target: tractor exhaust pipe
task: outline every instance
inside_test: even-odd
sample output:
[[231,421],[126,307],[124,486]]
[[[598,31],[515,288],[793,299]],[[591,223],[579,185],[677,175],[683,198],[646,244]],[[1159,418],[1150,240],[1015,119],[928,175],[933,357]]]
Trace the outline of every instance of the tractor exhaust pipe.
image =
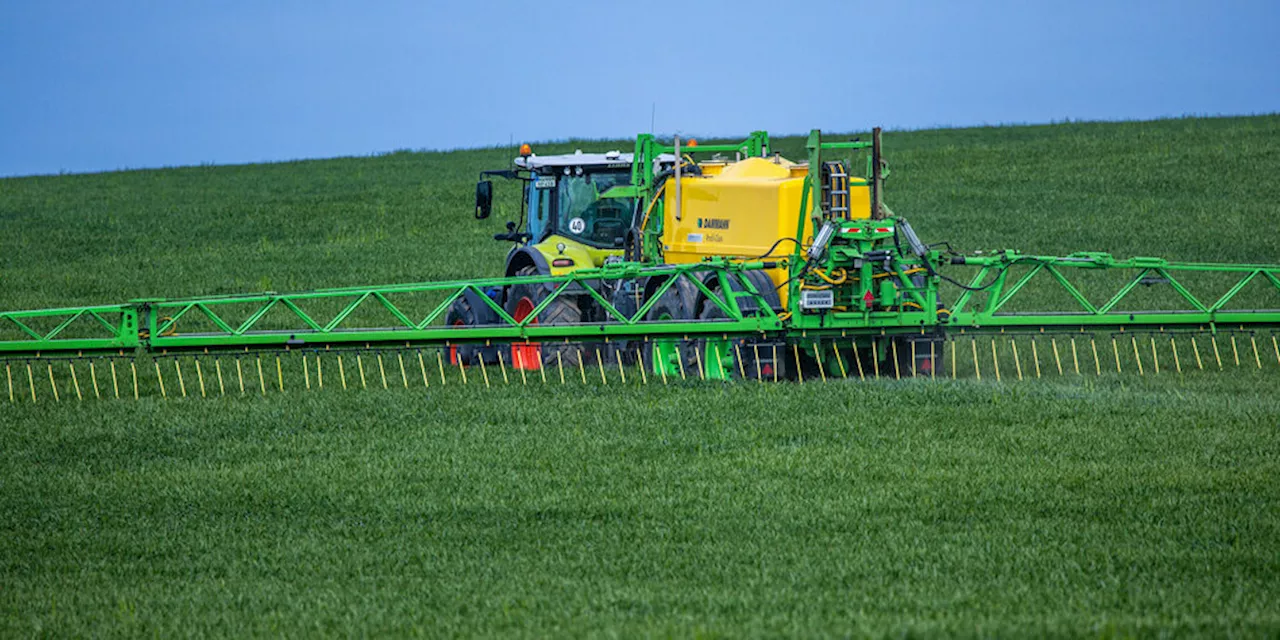
[[674,143],[675,166],[674,170],[675,190],[675,197],[674,218],[677,222],[682,220],[681,213],[681,206],[682,202],[681,193],[681,170],[682,160],[680,146],[680,137],[677,135],[673,137]]
[[872,204],[871,219],[880,220],[886,217],[882,202],[882,183],[883,179],[882,170],[881,127],[874,127],[872,134],[872,183],[871,187]]

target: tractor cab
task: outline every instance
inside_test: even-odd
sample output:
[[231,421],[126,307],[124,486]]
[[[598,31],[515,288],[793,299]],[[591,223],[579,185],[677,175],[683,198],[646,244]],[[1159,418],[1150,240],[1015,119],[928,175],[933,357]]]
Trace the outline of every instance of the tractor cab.
[[525,195],[528,233],[535,242],[553,234],[599,250],[620,250],[635,209],[637,200],[631,184],[631,154],[610,151],[606,153],[579,153],[541,157],[531,155],[518,158],[514,161],[518,168],[529,171],[532,179],[526,184]]
[[[622,255],[627,234],[642,205],[632,181],[634,154],[615,151],[538,156],[525,146],[514,162],[514,169],[482,172],[477,188],[476,217],[488,217],[493,189],[488,180],[492,176],[523,180],[522,213],[518,221],[508,222],[508,233],[495,235],[496,239],[517,242],[508,258],[507,275],[514,275],[531,265],[544,273],[563,273],[578,268],[601,266],[605,260]],[[674,161],[672,156],[659,158],[659,163]]]

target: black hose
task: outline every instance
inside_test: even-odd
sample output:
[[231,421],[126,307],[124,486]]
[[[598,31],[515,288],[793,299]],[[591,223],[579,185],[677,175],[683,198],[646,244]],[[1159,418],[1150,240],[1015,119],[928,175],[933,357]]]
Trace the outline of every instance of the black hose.
[[813,266],[812,262],[806,262],[800,271],[796,274],[775,287],[775,291],[779,290],[796,280],[804,277],[811,270]]
[[999,278],[1013,266],[1023,262],[1027,262],[1047,264],[1045,261],[1029,257],[1019,257],[1003,267],[988,283],[979,287],[972,287],[961,283],[951,278],[940,273],[935,274],[942,279],[967,291],[979,292],[991,288],[997,282]]
[[802,244],[797,239],[789,237],[784,237],[779,239],[764,253],[759,256],[748,258],[748,260],[759,260],[769,256],[782,242],[787,241],[795,242],[798,245]]
[[1002,269],[991,281],[984,285],[979,287],[972,287],[939,273],[935,275],[945,281],[967,291],[974,292],[980,292],[988,289],[995,285],[999,278],[1012,264]]

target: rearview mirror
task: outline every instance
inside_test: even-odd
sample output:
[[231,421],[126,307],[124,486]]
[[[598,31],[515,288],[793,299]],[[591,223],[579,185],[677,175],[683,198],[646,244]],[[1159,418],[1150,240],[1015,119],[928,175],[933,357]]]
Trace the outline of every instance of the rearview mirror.
[[492,203],[492,181],[479,181],[476,186],[475,205],[475,215],[476,219],[485,219],[489,217],[491,213]]

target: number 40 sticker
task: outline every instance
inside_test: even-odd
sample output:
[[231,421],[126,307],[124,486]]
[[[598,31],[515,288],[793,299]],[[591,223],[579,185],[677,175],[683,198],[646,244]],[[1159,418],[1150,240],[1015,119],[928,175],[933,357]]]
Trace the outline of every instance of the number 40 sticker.
[[579,217],[572,218],[569,223],[569,230],[574,234],[582,234],[585,230],[585,221]]

